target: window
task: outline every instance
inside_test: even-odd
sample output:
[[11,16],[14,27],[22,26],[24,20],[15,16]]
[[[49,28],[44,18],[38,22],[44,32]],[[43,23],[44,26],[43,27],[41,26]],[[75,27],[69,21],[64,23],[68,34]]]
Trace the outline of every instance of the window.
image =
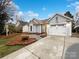
[[53,26],[57,26],[55,25],[50,25]]
[[58,24],[58,26],[65,26],[65,24]]
[[56,23],[58,23],[58,17],[56,17]]
[[32,26],[30,26],[30,31],[32,31]]

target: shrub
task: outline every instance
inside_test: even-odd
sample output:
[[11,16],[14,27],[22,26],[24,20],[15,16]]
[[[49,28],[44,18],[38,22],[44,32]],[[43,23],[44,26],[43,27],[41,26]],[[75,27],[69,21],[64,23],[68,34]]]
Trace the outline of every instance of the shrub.
[[23,36],[22,39],[22,41],[25,41],[29,39],[29,36]]

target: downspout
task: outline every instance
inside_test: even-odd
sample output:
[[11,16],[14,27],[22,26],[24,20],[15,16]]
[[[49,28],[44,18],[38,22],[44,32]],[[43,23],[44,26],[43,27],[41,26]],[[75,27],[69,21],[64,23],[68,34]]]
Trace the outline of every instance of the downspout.
[[45,32],[47,36],[47,24],[45,24]]

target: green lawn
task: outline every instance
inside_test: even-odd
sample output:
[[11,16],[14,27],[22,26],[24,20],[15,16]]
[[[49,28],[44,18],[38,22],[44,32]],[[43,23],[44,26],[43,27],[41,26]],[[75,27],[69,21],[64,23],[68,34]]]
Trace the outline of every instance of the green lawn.
[[19,49],[23,47],[22,45],[11,46],[7,46],[6,44],[7,42],[15,39],[16,37],[17,36],[10,38],[6,39],[0,38],[0,58],[5,56]]

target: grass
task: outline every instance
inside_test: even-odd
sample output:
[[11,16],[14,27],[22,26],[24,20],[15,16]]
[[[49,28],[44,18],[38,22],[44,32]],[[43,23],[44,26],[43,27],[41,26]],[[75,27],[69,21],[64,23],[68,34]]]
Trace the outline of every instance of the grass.
[[20,46],[16,45],[17,46],[4,46],[0,47],[0,58],[5,56],[19,49],[23,47],[24,46]]
[[23,47],[22,45],[9,46],[6,45],[6,43],[10,41],[15,39],[15,38],[19,36],[17,35],[14,37],[6,39],[4,38],[0,38],[0,58],[1,58],[17,50]]

